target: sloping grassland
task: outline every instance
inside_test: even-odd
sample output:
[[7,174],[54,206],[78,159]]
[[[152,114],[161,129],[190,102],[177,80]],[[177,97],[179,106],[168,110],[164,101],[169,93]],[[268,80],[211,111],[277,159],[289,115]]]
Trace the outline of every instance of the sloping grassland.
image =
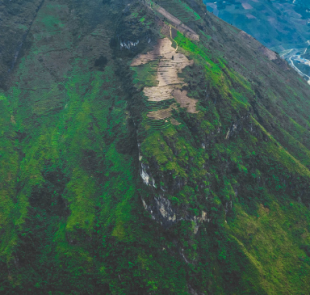
[[[5,10],[12,9],[22,19],[26,19],[27,35],[21,49],[8,56],[9,64],[15,64],[9,74],[1,68],[3,79],[0,97],[0,289],[2,294],[271,294],[307,294],[310,275],[310,197],[309,192],[310,170],[310,92],[309,87],[277,54],[264,49],[260,43],[203,10],[203,4],[194,0],[150,2],[146,1],[46,0],[39,6],[33,4],[33,13],[25,14],[24,2],[6,2]],[[191,38],[155,8],[155,4],[176,18],[200,38]],[[24,39],[17,21],[9,19],[6,24],[1,23],[1,33],[7,25],[19,41]],[[158,51],[158,44],[166,44],[167,51]],[[168,89],[163,95],[157,88],[161,86]],[[185,62],[180,66],[174,65],[180,58]],[[15,48],[13,40],[6,48]],[[166,111],[167,116],[153,116]]]

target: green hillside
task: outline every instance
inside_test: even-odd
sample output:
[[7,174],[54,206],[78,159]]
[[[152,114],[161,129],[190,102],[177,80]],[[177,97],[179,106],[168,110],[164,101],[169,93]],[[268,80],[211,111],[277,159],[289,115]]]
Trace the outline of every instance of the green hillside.
[[310,279],[310,155],[310,90],[308,85],[276,54],[245,33],[225,23],[204,9],[201,0],[160,0],[156,1],[90,0],[22,0],[1,2],[0,45],[0,137],[0,294],[77,294],[178,294],[252,294],[308,294]]

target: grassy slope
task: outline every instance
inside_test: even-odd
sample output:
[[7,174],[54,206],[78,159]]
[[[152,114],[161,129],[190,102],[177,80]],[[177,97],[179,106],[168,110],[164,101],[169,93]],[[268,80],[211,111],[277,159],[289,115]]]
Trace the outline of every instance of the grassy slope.
[[[142,145],[142,149],[148,158],[154,157],[162,172],[171,172],[174,178],[181,177],[188,179],[188,183],[178,195],[169,197],[178,207],[185,206],[195,215],[199,216],[201,210],[206,210],[211,220],[206,229],[209,233],[207,250],[201,245],[203,238],[187,237],[181,243],[188,257],[205,259],[218,270],[215,286],[211,287],[212,292],[226,293],[225,284],[230,285],[230,294],[251,293],[266,294],[301,294],[307,290],[307,279],[310,269],[306,250],[309,242],[309,233],[306,225],[309,217],[308,209],[294,201],[293,196],[301,202],[298,196],[298,190],[289,188],[292,183],[292,174],[304,178],[302,182],[308,183],[309,171],[302,163],[285,151],[277,141],[250,114],[239,135],[229,140],[223,140],[235,111],[244,117],[251,107],[249,100],[255,98],[250,84],[231,69],[227,68],[224,61],[217,63],[212,62],[210,54],[200,45],[196,45],[177,32],[175,41],[197,64],[204,66],[204,79],[209,82],[209,87],[218,89],[221,100],[220,105],[214,107],[213,101],[201,102],[198,115],[183,114],[183,124],[176,127],[171,126],[161,131],[149,131],[149,135]],[[210,137],[206,153],[199,145],[206,138]],[[195,86],[194,91],[190,92],[194,98],[198,98],[199,86]],[[230,201],[234,203],[233,209],[223,214]],[[189,124],[197,127],[194,134],[188,131]],[[201,287],[204,277],[198,277],[197,288]],[[231,91],[231,84],[238,85],[239,91]],[[240,255],[244,257],[244,265],[236,261]],[[219,132],[221,140],[212,135]],[[175,235],[183,236],[178,228]],[[239,276],[239,285],[233,282]],[[186,167],[190,161],[190,170]]]
[[[19,62],[9,89],[1,93],[0,190],[0,228],[1,233],[0,288],[6,294],[189,294],[189,287],[205,294],[305,294],[309,283],[310,261],[309,219],[307,190],[309,181],[308,106],[306,88],[284,86],[280,76],[281,87],[268,88],[267,79],[259,77],[250,83],[246,70],[232,67],[230,57],[224,58],[211,37],[221,25],[212,20],[213,26],[206,27],[199,43],[193,43],[177,31],[174,38],[180,50],[195,62],[194,66],[185,70],[183,74],[188,86],[189,96],[199,99],[198,114],[189,114],[180,108],[172,114],[181,124],[177,126],[164,122],[155,123],[145,117],[150,108],[167,107],[150,105],[132,86],[132,82],[139,88],[154,83],[152,77],[146,79],[144,68],[134,73],[126,65],[132,57],[113,48],[112,36],[137,19],[143,29],[156,28],[151,11],[133,5],[126,16],[116,13],[120,8],[91,1],[92,12],[88,6],[80,8],[81,19],[87,19],[88,12],[93,19],[97,10],[101,24],[83,25],[68,14],[73,7],[46,0],[33,25],[31,47]],[[161,187],[180,216],[200,216],[203,210],[211,220],[200,225],[199,233],[193,234],[193,221],[183,220],[166,229],[154,221],[143,208],[140,197],[151,203],[154,195],[162,193]],[[140,180],[137,141],[141,144],[140,148],[144,163],[149,165],[158,188],[147,188]],[[108,59],[103,72],[93,66],[102,54]],[[191,10],[184,1],[178,12],[186,21]],[[239,126],[228,139],[224,138],[234,122]],[[173,185],[179,179],[185,185],[176,192]],[[268,93],[258,96],[256,84]]]

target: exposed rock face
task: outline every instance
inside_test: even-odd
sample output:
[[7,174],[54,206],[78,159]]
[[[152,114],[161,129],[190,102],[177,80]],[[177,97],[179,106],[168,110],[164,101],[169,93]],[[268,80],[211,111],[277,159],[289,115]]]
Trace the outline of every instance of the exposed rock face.
[[194,234],[197,234],[199,229],[200,225],[205,222],[210,222],[210,219],[207,218],[207,213],[202,210],[201,216],[192,216],[187,212],[185,216],[177,212],[179,210],[174,206],[172,206],[171,202],[163,195],[158,195],[160,196],[155,196],[152,203],[148,205],[143,198],[142,200],[143,206],[146,211],[150,213],[153,219],[160,223],[163,227],[168,228],[180,221],[185,220],[191,222],[193,225],[192,229]]

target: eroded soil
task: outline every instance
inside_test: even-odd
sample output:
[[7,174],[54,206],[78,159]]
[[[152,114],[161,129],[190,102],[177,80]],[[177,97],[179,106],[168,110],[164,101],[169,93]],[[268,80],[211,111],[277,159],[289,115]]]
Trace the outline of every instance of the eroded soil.
[[[153,87],[144,87],[144,95],[147,96],[149,101],[157,102],[170,99],[174,99],[179,103],[182,108],[186,108],[188,112],[195,113],[197,100],[188,97],[185,90],[181,91],[182,87],[186,85],[183,80],[179,75],[185,67],[193,64],[193,61],[189,60],[184,54],[180,53],[174,48],[173,49],[171,39],[165,38],[159,40],[153,51],[140,55],[132,62],[131,66],[140,66],[154,60],[159,59],[159,64],[157,69],[156,80],[158,81],[158,85]],[[171,107],[161,110],[148,113],[148,117],[159,120],[167,118],[171,116],[171,111],[174,107]]]

